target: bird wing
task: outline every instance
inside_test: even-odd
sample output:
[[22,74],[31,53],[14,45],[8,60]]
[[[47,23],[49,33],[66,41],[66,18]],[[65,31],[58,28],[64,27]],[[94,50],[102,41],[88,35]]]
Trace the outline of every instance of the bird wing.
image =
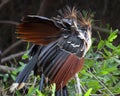
[[44,45],[49,43],[55,40],[59,37],[60,31],[60,29],[58,25],[61,25],[56,22],[54,22],[54,20],[46,18],[46,17],[39,16],[33,15],[29,15],[23,18],[21,23],[18,26],[17,24],[17,28],[16,32],[17,31],[16,33],[18,34],[18,38],[22,39],[28,42],[31,42],[38,45],[42,44]]
[[69,55],[61,67],[57,73],[51,81],[51,83],[56,83],[57,89],[57,90],[64,87],[70,79],[74,76],[76,76],[74,75],[80,71],[82,67],[84,62],[84,58],[83,57],[79,59],[78,57],[73,54],[69,54]]
[[[80,71],[83,65],[84,59],[85,58],[76,56],[76,54],[75,53],[71,53],[71,52],[64,49],[64,46],[62,49],[62,46],[57,43],[59,42],[53,42],[51,43],[47,46],[44,47],[41,52],[38,58],[37,68],[36,67],[34,71],[36,72],[36,69],[43,69],[42,70],[44,74],[46,78],[47,76],[48,78],[49,79],[51,84],[55,83],[56,85],[57,90],[61,89],[62,88],[66,85],[69,80],[70,79],[78,72]],[[82,51],[78,53],[82,55],[80,56],[82,56],[83,52]],[[81,43],[81,47],[83,44],[85,43]],[[69,45],[68,46],[69,48]]]

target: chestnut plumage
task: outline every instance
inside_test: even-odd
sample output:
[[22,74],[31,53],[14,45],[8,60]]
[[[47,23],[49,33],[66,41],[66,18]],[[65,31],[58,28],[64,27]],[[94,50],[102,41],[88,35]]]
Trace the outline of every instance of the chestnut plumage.
[[[55,83],[56,85],[56,95],[60,96],[68,96],[66,86],[67,82],[78,72],[79,72],[83,65],[84,60],[84,56],[89,49],[91,45],[91,22],[89,16],[85,17],[74,7],[71,9],[70,7],[66,7],[63,11],[60,12],[61,15],[50,19],[45,17],[33,15],[29,15],[23,18],[21,23],[17,26],[17,30],[18,38],[22,39],[28,42],[32,42],[34,44],[30,51],[30,55],[32,58],[18,76],[15,82],[11,87],[11,92],[15,89],[20,89],[24,86],[27,79],[31,71],[33,70],[35,75],[40,75],[41,77],[40,90],[43,90],[43,85],[45,78],[48,78],[48,82],[51,84]],[[62,90],[63,88],[62,95],[60,95]]]

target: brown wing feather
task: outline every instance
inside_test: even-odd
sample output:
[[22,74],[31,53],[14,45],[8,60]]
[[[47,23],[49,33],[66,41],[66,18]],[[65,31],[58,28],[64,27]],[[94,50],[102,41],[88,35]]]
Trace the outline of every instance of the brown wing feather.
[[72,54],[71,54],[60,69],[53,79],[52,78],[51,83],[56,83],[57,87],[57,91],[58,90],[66,85],[69,79],[74,76],[77,72],[79,72],[83,65],[84,59],[84,58],[79,59],[78,57]]
[[[33,42],[31,43],[40,44],[38,45],[42,44],[45,45],[43,44],[47,44],[55,40],[60,33],[60,28],[57,27],[54,23],[55,22],[53,22],[49,19],[40,18],[39,16],[39,18],[35,17],[28,17],[30,19],[25,18],[27,19],[24,19],[23,18],[23,22],[17,26],[17,31],[16,33],[18,34],[18,38],[20,38],[28,42]],[[26,21],[28,20],[29,20],[30,21]]]

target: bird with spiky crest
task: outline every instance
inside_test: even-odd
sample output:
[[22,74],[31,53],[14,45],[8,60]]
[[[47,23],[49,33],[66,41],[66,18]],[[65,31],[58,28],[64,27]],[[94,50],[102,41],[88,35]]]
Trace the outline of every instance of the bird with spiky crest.
[[23,18],[21,23],[17,26],[17,30],[18,38],[22,39],[27,42],[30,42],[34,44],[32,48],[30,50],[30,54],[31,58],[28,63],[25,67],[19,74],[15,81],[12,85],[10,89],[11,92],[15,90],[16,89],[20,89],[24,87],[28,77],[30,73],[33,69],[35,75],[39,75],[41,76],[40,87],[39,86],[40,91],[43,91],[44,87],[46,87],[45,81],[47,77],[48,84],[52,84],[55,83],[56,85],[56,96],[68,96],[67,88],[66,85],[69,80],[78,72],[80,71],[83,65],[84,61],[84,57],[86,53],[89,49],[91,45],[91,21],[90,16],[89,14],[84,17],[81,12],[78,11],[75,7],[71,8],[67,6],[67,7],[60,11],[60,15],[56,17],[51,18],[51,19],[45,17],[33,15],[29,15]]

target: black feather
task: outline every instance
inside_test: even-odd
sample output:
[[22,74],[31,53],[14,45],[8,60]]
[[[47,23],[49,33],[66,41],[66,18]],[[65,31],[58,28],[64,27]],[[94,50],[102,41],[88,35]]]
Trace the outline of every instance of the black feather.
[[37,52],[29,62],[28,65],[27,63],[23,70],[19,73],[18,77],[17,77],[15,82],[18,83],[26,82],[27,79],[30,73],[34,68],[36,65],[38,58],[38,54],[39,56],[40,48]]
[[56,92],[55,96],[70,96],[68,94],[67,87],[65,85],[63,88],[57,91]]

